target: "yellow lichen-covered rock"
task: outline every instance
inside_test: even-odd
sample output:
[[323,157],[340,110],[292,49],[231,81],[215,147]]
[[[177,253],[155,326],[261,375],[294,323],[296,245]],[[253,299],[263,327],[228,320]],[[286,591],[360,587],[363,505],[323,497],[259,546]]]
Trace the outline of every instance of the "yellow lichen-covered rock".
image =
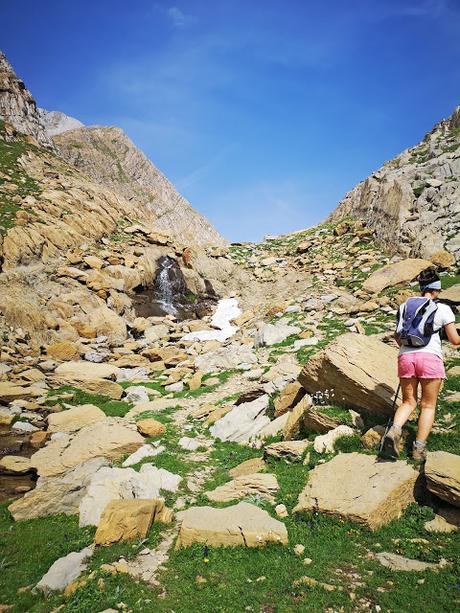
[[147,418],[141,420],[137,422],[137,428],[139,432],[143,435],[152,437],[157,436],[163,434],[166,430],[165,425],[153,418]]
[[171,511],[165,507],[163,499],[133,499],[131,500],[118,500],[110,502],[106,507],[102,514],[94,539],[97,545],[109,545],[118,542],[137,539],[141,539],[146,537],[151,525],[155,520],[164,523],[170,523],[172,516]]

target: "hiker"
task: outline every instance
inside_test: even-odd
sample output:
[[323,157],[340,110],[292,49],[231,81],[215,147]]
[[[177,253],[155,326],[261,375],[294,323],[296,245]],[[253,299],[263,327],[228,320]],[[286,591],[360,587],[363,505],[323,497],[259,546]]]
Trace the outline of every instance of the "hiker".
[[395,459],[399,456],[398,445],[401,435],[402,428],[416,407],[419,384],[421,388],[420,411],[416,439],[413,445],[412,458],[419,462],[425,461],[427,440],[433,425],[437,400],[445,373],[441,343],[441,335],[444,329],[446,338],[455,346],[460,346],[460,337],[455,326],[455,315],[450,307],[437,301],[441,291],[441,280],[432,267],[422,272],[418,278],[421,296],[410,298],[399,308],[395,337],[400,347],[398,359],[398,373],[402,394],[402,402],[394,416],[393,423],[385,435],[382,445],[381,456],[390,459]]

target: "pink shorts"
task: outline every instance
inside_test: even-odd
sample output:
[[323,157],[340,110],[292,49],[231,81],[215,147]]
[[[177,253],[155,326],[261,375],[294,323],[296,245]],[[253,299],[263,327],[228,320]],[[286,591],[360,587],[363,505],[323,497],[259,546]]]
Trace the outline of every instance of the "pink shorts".
[[443,360],[435,354],[426,352],[415,351],[399,355],[398,360],[398,378],[441,379],[446,378]]

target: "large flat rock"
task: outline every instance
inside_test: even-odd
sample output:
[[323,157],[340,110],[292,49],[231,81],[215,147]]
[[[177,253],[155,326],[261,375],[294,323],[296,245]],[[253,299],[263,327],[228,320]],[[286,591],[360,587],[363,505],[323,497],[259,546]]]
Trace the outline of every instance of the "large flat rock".
[[259,547],[271,543],[288,544],[287,530],[283,523],[273,518],[265,511],[252,504],[241,502],[236,505],[221,509],[216,509],[208,506],[190,508],[177,514],[177,518],[182,523],[176,543],[176,549],[189,546],[195,543],[200,543],[212,546],[234,546]]
[[96,363],[85,361],[71,361],[60,364],[56,369],[55,374],[61,377],[67,377],[71,380],[76,379],[114,378],[119,373],[120,369],[113,365],[105,363]]
[[411,281],[417,277],[421,271],[431,266],[431,262],[425,259],[409,258],[395,263],[389,264],[379,269],[370,275],[363,284],[363,289],[370,293],[379,293],[385,288],[405,282]]
[[374,529],[386,524],[399,516],[406,506],[415,500],[414,491],[419,473],[403,461],[391,462],[379,462],[375,457],[354,452],[339,455],[323,465],[319,465],[311,472],[306,486],[300,495],[298,503],[294,510],[295,512],[314,511],[358,522]]
[[136,425],[119,418],[107,417],[104,420],[84,427],[74,435],[61,434],[50,441],[46,446],[35,453],[31,458],[31,464],[37,471],[40,476],[55,476],[68,471],[79,464],[93,458],[104,457],[114,460],[119,458],[123,455],[132,453],[145,443],[143,437],[137,432]]
[[425,466],[425,472],[427,487],[432,493],[444,500],[460,508],[460,456],[458,455],[443,451],[436,451],[434,452],[429,452]]
[[397,369],[397,358],[398,352],[396,348],[388,345],[371,336],[349,333],[340,336],[324,349],[309,359],[299,376],[299,381],[310,394],[331,389],[335,391],[335,397],[341,400],[341,404],[353,408],[375,414],[391,414],[394,395],[398,386]]
[[212,491],[206,492],[207,498],[215,502],[226,502],[255,495],[265,499],[272,503],[275,501],[274,496],[280,488],[275,475],[264,473],[254,473],[247,475],[243,475],[236,477],[232,480],[218,487]]
[[77,406],[58,413],[51,413],[48,417],[48,431],[53,432],[65,432],[69,433],[77,431],[90,424],[105,420],[106,416],[104,412],[94,405],[88,404]]
[[95,458],[77,466],[66,474],[56,477],[42,477],[38,480],[36,488],[11,504],[8,509],[15,520],[23,520],[63,513],[67,515],[73,515],[78,513],[80,503],[86,492],[87,487],[90,482],[92,475],[104,466],[107,466],[108,462],[105,458]]

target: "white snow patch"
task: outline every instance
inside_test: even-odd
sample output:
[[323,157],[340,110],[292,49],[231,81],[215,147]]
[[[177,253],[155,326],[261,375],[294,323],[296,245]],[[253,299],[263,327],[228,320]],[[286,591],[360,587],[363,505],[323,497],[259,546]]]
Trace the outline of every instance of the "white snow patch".
[[238,326],[233,326],[229,323],[239,316],[242,312],[238,305],[238,300],[235,298],[228,298],[219,300],[216,311],[211,320],[211,325],[217,330],[207,330],[188,333],[181,340],[202,341],[215,340],[223,342],[235,334],[238,330]]

